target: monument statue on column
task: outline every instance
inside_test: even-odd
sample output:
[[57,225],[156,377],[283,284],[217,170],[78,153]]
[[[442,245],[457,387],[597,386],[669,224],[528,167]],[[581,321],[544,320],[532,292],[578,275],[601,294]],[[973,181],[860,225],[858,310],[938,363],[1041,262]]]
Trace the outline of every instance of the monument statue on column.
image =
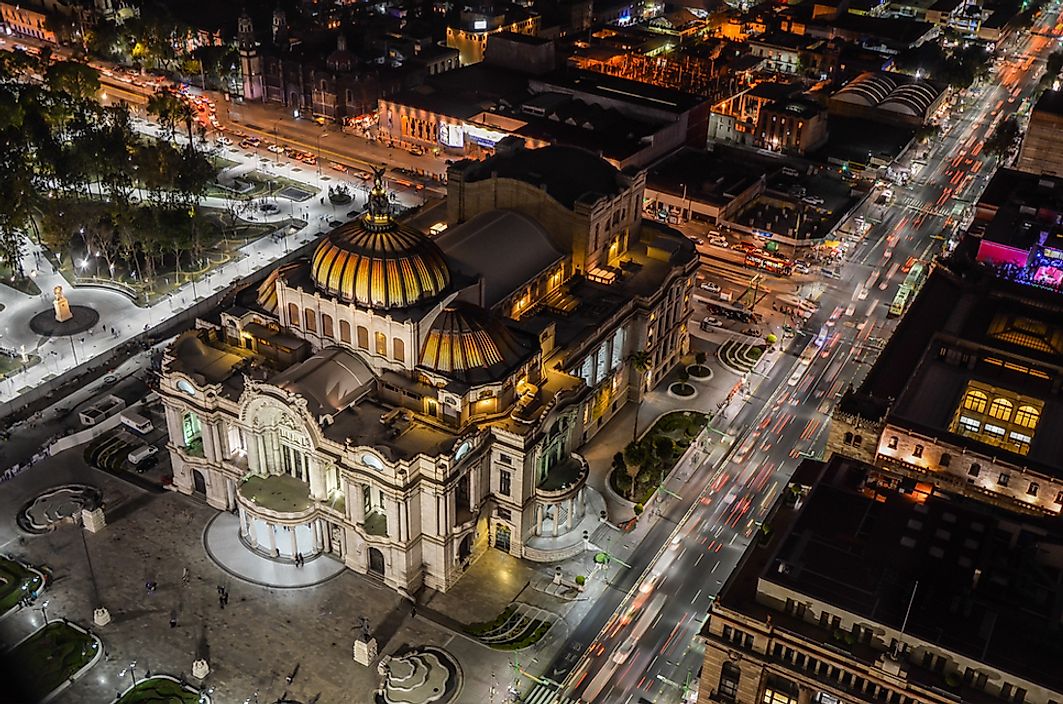
[[62,286],[56,285],[53,290],[55,296],[53,305],[54,307],[56,320],[61,323],[68,321],[73,317],[70,309],[70,305],[66,297],[64,296]]

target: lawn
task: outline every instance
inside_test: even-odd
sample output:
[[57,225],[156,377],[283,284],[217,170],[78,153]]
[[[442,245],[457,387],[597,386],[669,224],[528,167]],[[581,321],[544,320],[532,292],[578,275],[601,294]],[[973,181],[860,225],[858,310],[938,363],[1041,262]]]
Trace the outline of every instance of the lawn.
[[4,284],[19,291],[28,295],[39,295],[41,292],[34,280],[28,276],[17,276],[15,272],[5,264],[0,264],[0,283]]
[[40,575],[28,569],[20,563],[0,556],[0,615],[15,607],[24,596],[37,592],[42,586],[43,581]]
[[85,632],[59,620],[47,624],[6,654],[6,666],[9,672],[20,673],[23,677],[22,690],[32,701],[40,701],[92,661],[99,647],[99,641]]
[[122,695],[116,704],[198,704],[201,695],[195,690],[187,687],[172,679],[160,677],[154,677],[142,681]]
[[317,192],[317,188],[305,183],[277,175],[271,175],[257,170],[242,174],[235,179],[250,184],[251,188],[244,191],[235,191],[217,183],[209,184],[206,191],[207,196],[230,198],[236,200],[248,200],[272,194],[277,195],[287,188],[294,188],[309,195],[299,200],[305,200]]

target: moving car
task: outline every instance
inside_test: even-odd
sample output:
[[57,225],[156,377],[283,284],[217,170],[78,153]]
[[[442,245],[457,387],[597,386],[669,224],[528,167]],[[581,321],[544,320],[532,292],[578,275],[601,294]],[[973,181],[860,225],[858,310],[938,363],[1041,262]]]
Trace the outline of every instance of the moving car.
[[708,281],[704,281],[699,284],[700,288],[710,293],[717,294],[719,293],[721,289],[719,285],[714,282]]

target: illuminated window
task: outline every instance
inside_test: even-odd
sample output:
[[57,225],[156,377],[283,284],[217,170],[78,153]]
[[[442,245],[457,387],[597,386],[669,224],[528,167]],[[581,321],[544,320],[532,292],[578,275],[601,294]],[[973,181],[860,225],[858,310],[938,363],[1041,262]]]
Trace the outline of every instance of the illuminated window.
[[977,413],[984,413],[988,402],[988,396],[984,393],[974,389],[968,391],[964,398],[963,404],[963,408]]
[[350,344],[351,342],[351,327],[349,321],[340,321],[339,329],[340,331],[340,338],[342,342]]
[[294,327],[300,327],[300,319],[299,310],[298,306],[294,303],[290,303],[288,308],[289,314],[289,320],[290,324]]
[[1005,429],[1002,427],[988,423],[986,423],[983,428],[984,433],[988,434],[997,438],[1003,438],[1005,434]]
[[385,334],[381,332],[377,332],[375,335],[375,351],[377,355],[383,356],[387,356],[387,338]]
[[360,349],[367,350],[369,349],[369,334],[367,328],[363,326],[357,326],[357,345]]
[[989,408],[989,415],[994,418],[1007,421],[1010,418],[1014,405],[1008,400],[1001,398],[995,398]]
[[334,333],[333,318],[327,314],[322,314],[322,335],[326,337],[333,337]]
[[395,337],[397,338],[393,338],[393,358],[398,361],[403,361],[405,357],[404,352],[404,343],[402,339]]
[[1036,427],[1039,419],[1039,410],[1029,405],[1019,406],[1016,412],[1013,422],[1017,425],[1032,429]]
[[316,316],[314,312],[310,309],[304,309],[304,315],[305,329],[310,332],[317,332]]
[[738,666],[729,661],[725,661],[722,668],[717,692],[720,697],[733,702],[737,696],[738,687],[740,680],[740,670]]
[[961,416],[959,419],[959,426],[961,430],[974,433],[980,432],[981,424],[977,421],[966,416]]

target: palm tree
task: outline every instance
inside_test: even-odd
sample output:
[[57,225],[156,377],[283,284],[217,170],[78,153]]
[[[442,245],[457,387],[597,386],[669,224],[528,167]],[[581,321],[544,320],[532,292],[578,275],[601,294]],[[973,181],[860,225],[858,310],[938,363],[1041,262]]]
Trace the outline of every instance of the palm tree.
[[639,380],[638,389],[638,395],[633,433],[633,440],[637,440],[638,436],[638,424],[641,407],[643,401],[642,388],[642,382],[645,374],[650,369],[651,359],[650,354],[644,350],[635,350],[628,357],[628,361],[634,371],[638,373]]

